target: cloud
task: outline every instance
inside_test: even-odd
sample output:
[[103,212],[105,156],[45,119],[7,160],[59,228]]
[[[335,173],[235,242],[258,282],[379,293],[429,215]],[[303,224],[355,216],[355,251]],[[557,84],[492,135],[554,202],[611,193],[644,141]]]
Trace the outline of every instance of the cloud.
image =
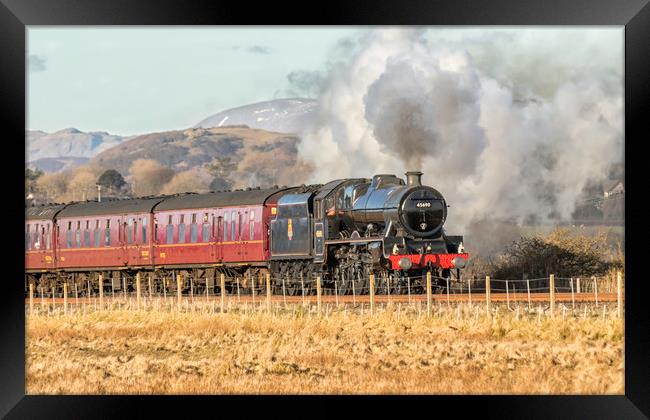
[[239,46],[233,46],[231,50],[236,51],[242,50],[253,54],[257,54],[266,55],[271,53],[271,49],[270,48],[266,46],[256,45],[253,45],[245,47]]
[[28,67],[29,71],[38,72],[46,71],[47,67],[46,65],[47,59],[44,55],[30,54],[28,57]]

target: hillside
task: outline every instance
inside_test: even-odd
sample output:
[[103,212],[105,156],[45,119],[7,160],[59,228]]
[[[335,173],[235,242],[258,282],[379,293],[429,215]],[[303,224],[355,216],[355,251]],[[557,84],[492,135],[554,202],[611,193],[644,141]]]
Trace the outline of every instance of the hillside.
[[303,183],[307,178],[309,167],[297,157],[297,145],[300,140],[296,136],[239,126],[205,129],[199,128],[147,134],[135,137],[97,155],[88,164],[103,169],[115,169],[127,176],[134,161],[138,159],[151,159],[178,172],[192,170],[205,171],[208,164],[222,165],[217,159],[229,159],[235,168],[228,171],[227,177],[235,188],[281,184]]

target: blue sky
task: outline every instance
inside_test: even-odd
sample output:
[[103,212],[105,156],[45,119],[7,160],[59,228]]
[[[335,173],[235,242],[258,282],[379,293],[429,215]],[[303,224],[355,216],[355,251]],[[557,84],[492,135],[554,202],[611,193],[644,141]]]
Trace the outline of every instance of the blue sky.
[[[28,73],[27,78],[27,128],[50,132],[70,127],[88,131],[106,131],[113,134],[128,135],[186,128],[215,113],[229,108],[274,98],[290,96],[288,74],[298,71],[324,71],[339,41],[356,37],[369,30],[364,27],[43,27],[30,26],[27,32]],[[472,54],[479,66],[486,72],[515,84],[529,84],[541,94],[551,91],[561,79],[579,76],[582,71],[601,71],[622,75],[623,27],[573,28],[556,27],[508,28],[439,27],[428,30],[429,38],[455,43]],[[539,62],[549,66],[549,72],[540,71]]]
[[148,27],[136,28],[118,27],[106,28],[84,27],[28,27],[28,128],[53,131],[72,126],[84,130],[101,130],[116,134],[126,135],[188,127],[212,114],[228,108],[273,98],[288,87],[287,75],[294,70],[315,70],[321,67],[329,50],[340,39],[359,32],[361,28],[270,28],[260,27],[218,28]]

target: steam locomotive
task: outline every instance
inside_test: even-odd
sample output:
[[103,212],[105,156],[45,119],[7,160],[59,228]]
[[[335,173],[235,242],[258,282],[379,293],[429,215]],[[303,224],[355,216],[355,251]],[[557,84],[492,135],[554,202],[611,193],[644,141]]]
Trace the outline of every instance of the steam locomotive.
[[[122,280],[137,273],[145,274],[152,292],[175,289],[176,283],[167,281],[180,273],[185,280],[181,287],[198,293],[218,287],[214,280],[220,273],[226,274],[228,291],[234,291],[234,281],[245,290],[253,285],[257,277],[270,274],[272,285],[294,295],[306,288],[309,294],[314,276],[320,276],[325,288],[336,289],[338,294],[369,293],[369,274],[375,274],[375,293],[406,293],[407,284],[413,294],[424,289],[424,273],[432,270],[434,279],[441,280],[454,276],[459,277],[469,258],[462,245],[462,236],[448,236],[443,227],[447,214],[447,203],[440,192],[421,183],[422,172],[406,172],[406,180],[390,174],[374,175],[372,179],[352,178],[335,180],[323,185],[211,192],[204,194],[189,193],[166,196],[97,202],[91,201],[26,208],[26,290],[30,282],[42,293],[57,294],[65,282],[81,295],[97,292],[101,284],[114,290],[133,287]],[[98,281],[100,274],[106,283]]]

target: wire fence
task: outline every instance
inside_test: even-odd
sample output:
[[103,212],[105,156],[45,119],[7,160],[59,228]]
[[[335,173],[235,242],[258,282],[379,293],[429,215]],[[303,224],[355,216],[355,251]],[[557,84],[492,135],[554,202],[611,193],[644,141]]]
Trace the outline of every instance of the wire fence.
[[[78,281],[70,285],[65,282],[63,290],[52,289],[46,294],[46,288],[30,285],[28,296],[30,314],[36,305],[55,309],[61,305],[67,314],[68,308],[93,303],[101,309],[130,306],[151,308],[154,301],[159,309],[174,305],[180,311],[183,305],[191,305],[204,301],[213,304],[213,310],[224,311],[225,304],[267,305],[301,303],[305,305],[317,305],[319,313],[322,305],[337,304],[368,304],[371,313],[382,305],[397,303],[426,303],[428,315],[433,303],[446,301],[449,307],[453,302],[484,303],[489,313],[493,303],[505,303],[508,310],[512,309],[522,302],[527,303],[527,311],[533,310],[533,302],[550,303],[550,310],[554,314],[556,301],[569,304],[572,311],[586,303],[604,304],[615,301],[617,314],[622,317],[623,277],[621,273],[615,276],[555,278],[552,274],[547,278],[519,279],[451,279],[432,275],[395,278],[383,275],[364,277],[360,276],[354,281],[335,281],[314,276],[300,278],[263,276],[226,276],[218,273],[210,278],[195,278],[191,275],[179,275],[156,278],[152,275],[124,275],[115,278]],[[434,289],[440,293],[433,294]]]

